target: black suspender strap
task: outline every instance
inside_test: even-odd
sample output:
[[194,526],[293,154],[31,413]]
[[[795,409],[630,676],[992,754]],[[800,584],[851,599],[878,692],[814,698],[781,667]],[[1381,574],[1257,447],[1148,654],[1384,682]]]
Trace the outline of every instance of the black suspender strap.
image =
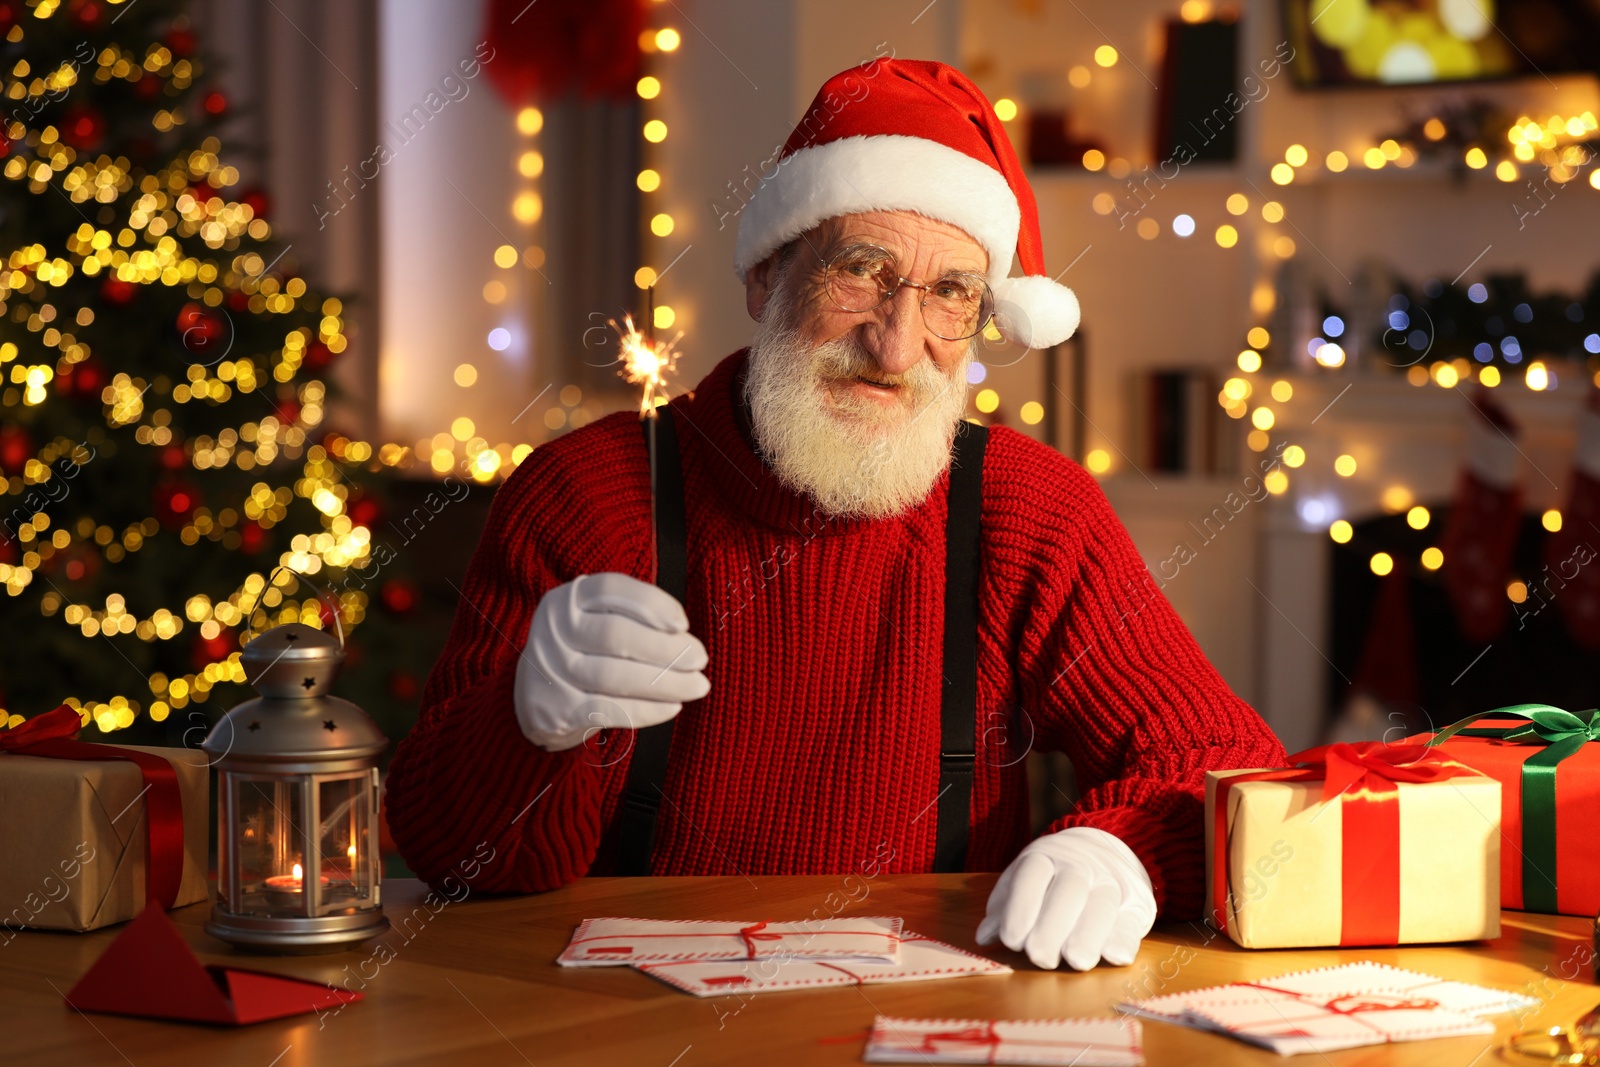
[[[620,875],[649,875],[658,814],[663,795],[675,719],[662,723],[634,731],[634,744],[620,815],[616,872]],[[657,407],[655,529],[658,586],[687,605],[686,514],[677,436],[670,406]],[[650,418],[640,420],[649,448]]]
[[944,680],[941,709],[942,733],[934,872],[960,872],[965,870],[975,758],[975,727],[977,700],[977,636],[982,468],[988,428],[962,420],[957,427],[948,490],[943,666]]

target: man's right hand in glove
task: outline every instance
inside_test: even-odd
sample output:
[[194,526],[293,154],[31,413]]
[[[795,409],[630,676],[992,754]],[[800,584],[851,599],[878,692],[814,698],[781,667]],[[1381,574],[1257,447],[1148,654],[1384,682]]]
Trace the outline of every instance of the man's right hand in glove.
[[710,685],[703,672],[708,661],[705,646],[691,634],[684,607],[665,590],[616,571],[583,575],[548,591],[538,604],[516,672],[515,707],[521,730],[531,741],[552,752],[579,746],[593,730],[607,728],[645,728],[675,717],[684,703],[706,696]]

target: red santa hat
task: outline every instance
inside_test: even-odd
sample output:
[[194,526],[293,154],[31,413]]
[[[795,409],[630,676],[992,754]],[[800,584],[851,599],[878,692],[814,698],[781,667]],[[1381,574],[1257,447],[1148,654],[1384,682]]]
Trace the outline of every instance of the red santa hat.
[[[989,253],[988,280],[996,299],[996,324],[1008,340],[1030,347],[1044,348],[1069,338],[1079,323],[1079,304],[1071,290],[1046,277],[1036,204],[1018,158],[988,100],[963,73],[943,63],[889,58],[870,61],[835,75],[824,84],[740,215],[734,267],[739,279],[784,244],[827,219],[848,214],[890,210],[908,210],[960,227]],[[1020,266],[1021,277],[1010,277],[1014,262]]]

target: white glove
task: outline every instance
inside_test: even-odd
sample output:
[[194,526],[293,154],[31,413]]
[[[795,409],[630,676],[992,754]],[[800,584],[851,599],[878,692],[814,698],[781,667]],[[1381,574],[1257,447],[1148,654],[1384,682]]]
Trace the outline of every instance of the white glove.
[[1038,968],[1053,969],[1063,960],[1076,971],[1092,969],[1101,959],[1118,966],[1131,964],[1157,913],[1150,879],[1140,860],[1120,839],[1102,830],[1075,826],[1041,837],[1028,844],[1000,877],[988,899],[986,915],[975,936],[979,944],[990,944],[997,936],[1011,950],[1023,950]]
[[515,707],[521,730],[532,742],[552,752],[575,748],[594,730],[612,727],[639,729],[672,719],[685,703],[706,696],[710,684],[702,672],[708,661],[705,646],[691,634],[683,606],[665,590],[616,571],[585,575],[549,590],[537,605],[515,679]]

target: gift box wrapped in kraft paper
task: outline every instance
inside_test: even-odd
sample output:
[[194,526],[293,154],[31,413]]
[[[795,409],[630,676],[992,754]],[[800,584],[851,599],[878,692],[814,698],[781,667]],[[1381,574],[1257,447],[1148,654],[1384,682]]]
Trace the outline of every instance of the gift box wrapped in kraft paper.
[[1587,916],[1600,913],[1600,853],[1589,842],[1600,807],[1600,743],[1600,709],[1573,713],[1549,705],[1525,703],[1470,716],[1432,736],[1428,743],[1450,757],[1502,782],[1502,826],[1507,844],[1501,855],[1501,903],[1508,909]]
[[1326,745],[1290,757],[1292,768],[1207,772],[1206,825],[1208,920],[1245,948],[1266,948],[1374,945],[1462,941],[1499,936],[1500,783],[1429,747],[1367,743]]
[[24,927],[84,931],[135,918],[152,899],[169,908],[207,898],[208,766],[203,753],[185,749],[102,745],[75,741],[81,721],[77,710],[65,705],[0,733],[0,808],[7,822],[0,838],[0,947]]

